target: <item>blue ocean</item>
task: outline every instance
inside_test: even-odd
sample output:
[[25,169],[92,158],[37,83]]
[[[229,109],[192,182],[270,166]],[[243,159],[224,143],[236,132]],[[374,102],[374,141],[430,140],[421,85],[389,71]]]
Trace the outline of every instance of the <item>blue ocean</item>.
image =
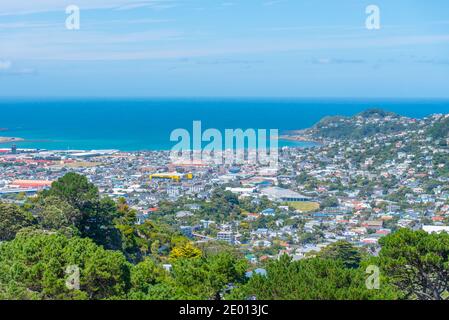
[[[449,113],[449,100],[339,99],[210,99],[203,98],[168,99],[39,99],[0,99],[0,136],[20,137],[26,140],[17,144],[18,148],[34,148],[54,150],[76,149],[80,150],[117,149],[125,151],[146,150],[170,150],[175,143],[170,141],[170,134],[174,129],[182,128],[192,132],[192,121],[201,120],[203,130],[210,128],[223,129],[279,129],[280,133],[284,131],[303,129],[311,126],[325,116],[334,115],[352,115],[370,108],[379,108],[411,117],[420,118],[435,113]],[[308,147],[311,143],[282,141],[279,146],[291,146]],[[0,144],[0,148],[9,148],[11,143]]]

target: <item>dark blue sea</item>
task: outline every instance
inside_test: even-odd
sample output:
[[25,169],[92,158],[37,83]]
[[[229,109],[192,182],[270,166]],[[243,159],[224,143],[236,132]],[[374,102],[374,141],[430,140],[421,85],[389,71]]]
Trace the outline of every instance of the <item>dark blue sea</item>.
[[[411,117],[420,118],[435,113],[449,113],[449,100],[327,99],[208,99],[204,98],[172,99],[41,99],[0,99],[0,127],[9,129],[0,132],[0,136],[20,137],[27,140],[17,144],[19,148],[33,148],[57,150],[76,149],[80,150],[101,149],[118,149],[126,151],[141,150],[167,150],[172,148],[175,143],[170,141],[170,134],[174,129],[183,128],[192,131],[192,121],[201,119],[203,129],[214,128],[221,130],[228,129],[279,129],[280,133],[284,131],[308,128],[327,115],[352,115],[370,108],[379,108]],[[281,141],[280,146],[299,146],[306,147],[312,144]],[[9,148],[11,144],[0,144],[0,148]]]

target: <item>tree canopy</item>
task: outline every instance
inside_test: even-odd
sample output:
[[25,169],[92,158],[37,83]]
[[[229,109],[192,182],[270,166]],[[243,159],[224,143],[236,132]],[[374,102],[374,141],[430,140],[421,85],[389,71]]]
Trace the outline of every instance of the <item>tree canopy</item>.
[[358,268],[362,259],[362,255],[359,249],[356,248],[347,241],[338,241],[326,247],[321,251],[320,250],[319,256],[323,258],[337,260],[343,263],[344,266],[348,268]]
[[438,233],[429,234],[423,231],[412,231],[408,229],[400,229],[399,231],[386,237],[381,240],[382,249],[379,255],[379,262],[387,276],[387,279],[399,289],[404,292],[407,298],[425,300],[440,300],[449,298],[449,235],[445,233],[436,234]]
[[18,206],[11,204],[5,204],[0,202],[0,241],[6,241],[14,239],[17,232],[21,229],[30,225],[31,225],[32,216],[26,212]]
[[[68,238],[62,235],[49,233],[42,231],[34,231],[30,232],[19,233],[15,239],[0,245],[0,297],[4,299],[102,299],[114,297],[123,297],[130,285],[130,265],[120,252],[108,251],[97,245],[90,239],[74,237]],[[76,266],[80,271],[79,288],[74,290],[67,286],[66,282],[69,276],[66,272],[72,266]]]
[[364,300],[393,299],[396,297],[394,292],[385,287],[384,290],[370,290],[366,288],[365,280],[366,276],[362,269],[353,269],[345,268],[342,262],[329,259],[317,258],[313,258],[296,261],[284,254],[279,260],[270,261],[266,267],[267,275],[254,274],[248,282],[231,293],[230,298],[241,299],[245,299],[254,296],[259,300]]

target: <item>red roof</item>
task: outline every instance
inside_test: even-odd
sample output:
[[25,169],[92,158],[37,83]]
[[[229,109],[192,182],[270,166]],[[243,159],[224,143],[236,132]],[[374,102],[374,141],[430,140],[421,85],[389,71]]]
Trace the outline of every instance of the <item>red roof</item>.
[[13,180],[15,181],[11,182],[11,185],[20,187],[24,188],[35,187],[50,187],[52,183],[52,181],[40,180]]

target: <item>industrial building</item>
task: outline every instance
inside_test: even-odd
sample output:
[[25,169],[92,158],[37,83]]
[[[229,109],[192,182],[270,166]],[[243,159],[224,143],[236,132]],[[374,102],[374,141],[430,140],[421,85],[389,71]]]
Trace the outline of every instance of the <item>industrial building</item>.
[[52,181],[40,180],[15,180],[10,183],[10,187],[13,188],[44,188],[51,187]]
[[284,202],[302,202],[311,201],[311,198],[300,194],[294,191],[277,187],[269,187],[261,190],[261,194],[267,196],[271,201]]

